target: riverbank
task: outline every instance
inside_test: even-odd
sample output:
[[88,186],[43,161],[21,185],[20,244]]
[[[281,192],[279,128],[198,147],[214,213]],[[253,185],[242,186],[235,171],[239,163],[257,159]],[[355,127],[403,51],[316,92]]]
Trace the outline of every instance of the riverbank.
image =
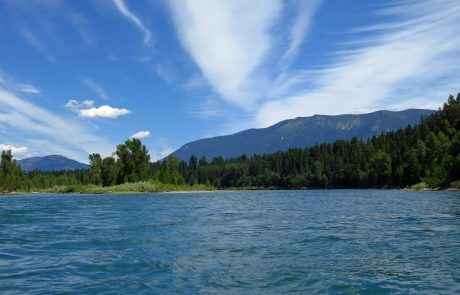
[[68,186],[56,187],[44,190],[40,190],[40,192],[49,193],[70,193],[93,194],[132,194],[136,193],[140,194],[151,193],[177,192],[182,191],[209,191],[216,190],[212,187],[203,185],[186,185],[166,184],[159,182],[138,182],[136,183],[126,183],[118,185],[104,187],[92,185],[84,186]]
[[[94,195],[101,194],[110,195],[114,194],[121,195],[125,195],[159,194],[176,194],[199,193],[221,192],[240,191],[260,191],[264,190],[269,191],[286,190],[290,190],[294,191],[299,190],[334,190],[339,189],[362,190],[392,190],[429,192],[440,191],[460,191],[460,187],[432,188],[421,186],[402,188],[332,188],[315,189],[303,188],[296,189],[267,187],[234,188],[217,189],[213,187],[209,187],[198,185],[194,186],[182,186],[168,187],[170,189],[162,188],[149,189],[139,185],[137,190],[133,189],[120,189],[119,186],[105,187],[95,186],[79,187],[79,189],[75,189],[74,187],[62,186],[55,187],[48,189],[44,189],[35,191],[13,192],[0,192],[0,196],[10,196],[28,194],[65,194],[72,195],[87,194]],[[129,184],[130,186],[139,184]],[[119,185],[124,187],[127,185]]]
[[2,195],[32,194],[36,193],[39,194],[43,193],[48,194],[138,194],[155,193],[178,192],[200,192],[213,191],[217,190],[213,186],[199,185],[184,185],[166,184],[159,182],[138,182],[136,183],[126,183],[118,185],[103,187],[104,186],[88,185],[67,185],[57,186],[45,189],[39,189],[33,188],[28,191],[6,192],[0,193]]
[[404,189],[406,190],[421,191],[459,191],[460,189],[460,180],[459,180],[451,182],[449,185],[442,187],[430,187],[427,183],[423,181],[408,187]]
[[[180,184],[167,184],[156,181],[145,181],[147,182],[126,183],[118,185],[104,187],[99,185],[67,185],[57,186],[45,189],[40,189],[32,188],[28,191],[4,192],[0,192],[0,195],[6,196],[24,194],[138,194],[161,193],[181,193],[204,192],[229,191],[249,191],[272,190],[304,190],[313,189],[308,187],[298,188],[266,187],[244,186],[246,187],[231,187],[219,189],[213,186]],[[393,188],[389,187],[373,188],[368,189],[379,189],[386,190],[391,189],[413,191],[460,191],[460,180],[451,182],[448,186],[442,187],[431,187],[424,182],[421,182],[405,188]],[[366,189],[368,188],[346,188],[349,189]],[[341,189],[339,188],[324,188],[327,189]]]

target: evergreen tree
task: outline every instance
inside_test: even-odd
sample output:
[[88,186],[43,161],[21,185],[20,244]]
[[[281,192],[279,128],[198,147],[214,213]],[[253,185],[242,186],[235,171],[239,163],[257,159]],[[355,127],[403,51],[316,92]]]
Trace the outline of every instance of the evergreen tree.
[[8,192],[16,191],[21,185],[22,181],[22,172],[20,168],[15,161],[12,156],[11,149],[6,151],[2,151],[1,155],[0,168],[0,190]]
[[102,184],[102,159],[99,153],[94,153],[90,155],[89,156],[89,160],[91,168],[91,175],[92,183],[96,185],[98,185]]

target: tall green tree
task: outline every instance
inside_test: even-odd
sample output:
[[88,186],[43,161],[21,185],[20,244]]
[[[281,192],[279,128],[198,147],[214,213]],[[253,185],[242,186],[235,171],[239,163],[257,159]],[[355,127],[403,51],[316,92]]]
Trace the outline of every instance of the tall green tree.
[[118,183],[129,182],[135,182],[140,181],[147,180],[149,176],[150,168],[149,161],[150,163],[150,156],[146,147],[142,144],[140,140],[135,138],[126,140],[124,144],[118,145],[115,153],[118,158],[119,173],[118,178]]
[[23,182],[22,179],[22,172],[20,168],[17,164],[12,155],[11,150],[2,151],[1,155],[0,168],[0,189],[3,191],[10,192],[15,191],[19,188]]
[[114,157],[110,156],[110,157],[103,158],[101,167],[102,185],[104,186],[108,186],[115,185],[117,180],[118,172],[118,166]]
[[102,183],[102,160],[101,155],[97,153],[94,153],[89,155],[89,161],[91,168],[91,179],[93,184],[97,185],[101,185]]

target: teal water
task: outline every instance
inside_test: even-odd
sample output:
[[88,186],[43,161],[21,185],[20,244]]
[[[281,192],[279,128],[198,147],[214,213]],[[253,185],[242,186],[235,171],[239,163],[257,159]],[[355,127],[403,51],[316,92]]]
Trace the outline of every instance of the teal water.
[[33,195],[0,197],[0,294],[169,294],[173,293],[200,294],[218,293],[237,294],[460,294],[460,192],[416,192],[373,190],[325,190],[321,191],[272,191],[134,195]]

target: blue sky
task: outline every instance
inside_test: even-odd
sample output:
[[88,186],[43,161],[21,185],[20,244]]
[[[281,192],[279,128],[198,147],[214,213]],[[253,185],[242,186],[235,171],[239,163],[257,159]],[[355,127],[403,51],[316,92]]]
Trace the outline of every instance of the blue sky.
[[226,134],[249,128],[264,127],[285,119],[316,114],[362,113],[381,109],[398,110],[409,108],[439,108],[450,93],[459,92],[460,81],[460,2],[449,0],[418,1],[268,0],[142,0],[28,1],[0,0],[0,149],[12,149],[16,158],[60,154],[85,162],[89,153],[98,152],[106,156],[114,151],[115,145],[132,136],[142,138],[154,159],[162,158],[185,143],[204,137]]

